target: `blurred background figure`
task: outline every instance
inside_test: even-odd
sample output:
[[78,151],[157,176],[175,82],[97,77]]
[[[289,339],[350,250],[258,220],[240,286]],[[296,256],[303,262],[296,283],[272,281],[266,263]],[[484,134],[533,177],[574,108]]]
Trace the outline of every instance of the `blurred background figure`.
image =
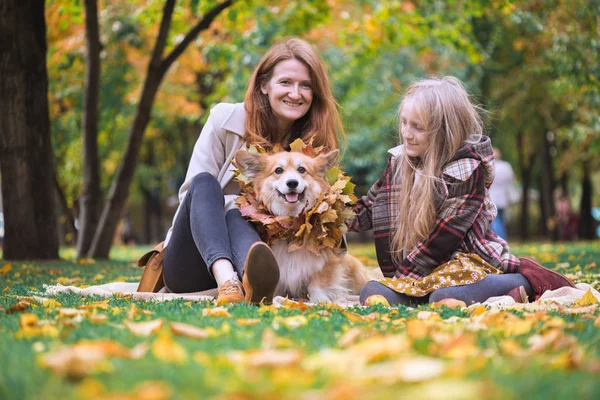
[[492,230],[499,236],[505,240],[508,240],[506,225],[506,213],[512,201],[511,196],[514,189],[514,174],[510,163],[502,159],[502,152],[494,146],[493,150],[495,159],[495,177],[489,191],[491,199],[497,207],[498,213],[491,226]]
[[556,201],[556,214],[559,232],[559,239],[565,241],[571,241],[576,239],[577,228],[578,224],[578,217],[571,207],[570,202],[567,196],[563,191],[559,191]]

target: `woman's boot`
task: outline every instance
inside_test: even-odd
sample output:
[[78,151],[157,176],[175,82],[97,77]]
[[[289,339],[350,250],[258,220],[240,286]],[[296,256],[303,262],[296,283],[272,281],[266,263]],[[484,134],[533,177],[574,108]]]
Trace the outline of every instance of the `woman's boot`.
[[245,295],[245,300],[250,303],[255,304],[263,303],[268,304],[272,303],[274,292],[279,282],[280,273],[278,264],[269,246],[262,242],[256,242],[251,247],[247,256],[244,267],[243,284]]

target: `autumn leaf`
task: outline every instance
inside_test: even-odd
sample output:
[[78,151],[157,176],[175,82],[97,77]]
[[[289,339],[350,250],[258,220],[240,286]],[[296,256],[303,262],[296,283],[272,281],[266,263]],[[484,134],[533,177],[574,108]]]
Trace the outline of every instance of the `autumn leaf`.
[[151,347],[152,353],[156,359],[169,363],[176,364],[183,364],[187,361],[188,355],[186,350],[183,346],[176,342],[170,334],[163,333],[154,340]]
[[10,307],[6,310],[6,314],[10,314],[20,312],[28,311],[31,305],[30,302],[29,302],[25,300],[21,300],[17,302],[17,303]]
[[147,337],[160,330],[164,322],[162,318],[154,320],[148,321],[138,323],[126,320],[122,322],[127,328],[130,332],[136,336],[143,337]]
[[1,268],[0,269],[0,275],[4,276],[8,274],[12,269],[13,268],[11,264],[6,264]]
[[203,316],[214,317],[230,317],[231,315],[226,307],[215,307],[213,308],[206,308],[202,310],[202,314]]
[[587,306],[600,303],[596,297],[595,297],[591,290],[592,289],[588,289],[583,296],[583,297],[575,301],[573,305],[576,306],[580,307]]
[[204,339],[213,336],[208,330],[204,329],[191,325],[183,323],[170,323],[170,327],[171,331],[174,335],[179,336],[195,339]]

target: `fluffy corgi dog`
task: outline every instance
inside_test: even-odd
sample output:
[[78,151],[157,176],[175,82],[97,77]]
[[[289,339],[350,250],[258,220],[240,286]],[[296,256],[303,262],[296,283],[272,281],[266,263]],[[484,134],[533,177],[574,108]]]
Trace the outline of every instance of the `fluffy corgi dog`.
[[[313,158],[300,152],[254,153],[239,149],[235,157],[236,164],[242,173],[252,181],[257,200],[274,216],[286,216],[297,217],[304,211],[314,208],[320,195],[329,189],[329,185],[325,178],[325,173],[336,163],[339,151],[335,150]],[[326,246],[318,255],[304,248],[293,251],[288,250],[288,241],[279,240],[270,245],[280,268],[280,279],[274,295],[295,298],[309,298],[312,302],[333,301],[349,294],[358,294],[363,285],[369,280],[367,270],[359,260],[348,254],[340,255]]]

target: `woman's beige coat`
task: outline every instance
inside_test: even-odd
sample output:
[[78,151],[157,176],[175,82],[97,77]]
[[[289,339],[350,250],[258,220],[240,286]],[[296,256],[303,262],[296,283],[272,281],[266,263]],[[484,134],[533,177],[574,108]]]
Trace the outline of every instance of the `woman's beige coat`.
[[[187,171],[185,181],[181,187],[178,194],[180,204],[175,214],[174,221],[178,214],[186,194],[194,177],[201,172],[208,172],[218,180],[225,195],[225,211],[236,207],[234,200],[239,196],[240,190],[238,184],[232,181],[234,168],[232,161],[236,151],[245,145],[244,137],[245,131],[245,111],[243,103],[232,104],[228,103],[220,103],[211,109],[209,117],[195,145]],[[172,230],[172,226],[168,231],[165,241],[165,246],[168,244]]]

